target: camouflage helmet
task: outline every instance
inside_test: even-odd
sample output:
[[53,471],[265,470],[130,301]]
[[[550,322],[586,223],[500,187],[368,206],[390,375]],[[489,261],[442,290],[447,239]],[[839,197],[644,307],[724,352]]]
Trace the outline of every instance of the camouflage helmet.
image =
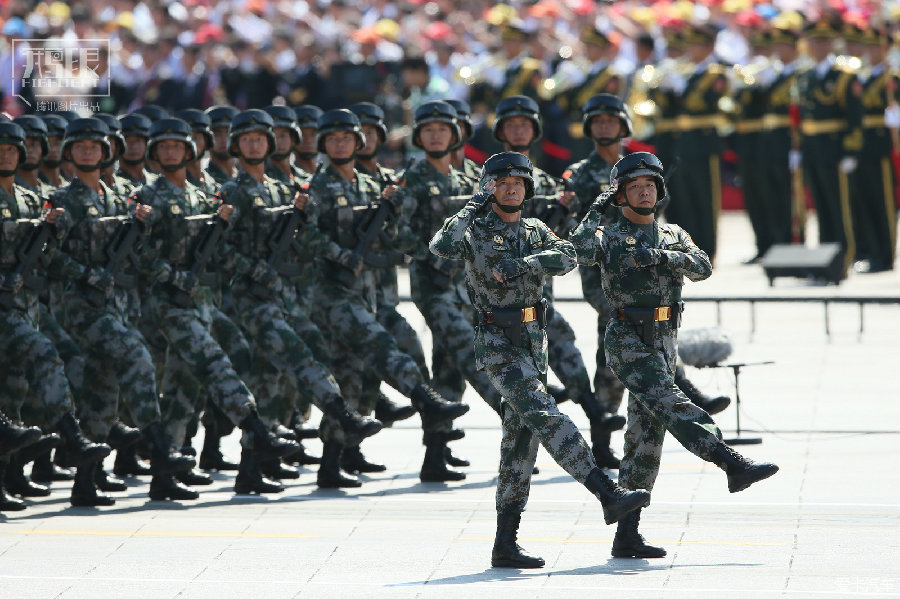
[[506,143],[500,136],[502,121],[506,118],[517,116],[521,116],[529,119],[532,123],[534,131],[534,135],[531,141],[533,143],[539,140],[542,136],[542,126],[539,108],[535,100],[526,96],[517,95],[505,98],[499,102],[496,109],[496,113],[492,128],[493,137],[497,142]]
[[449,104],[455,109],[458,123],[461,129],[462,135],[464,141],[469,139],[473,136],[474,128],[471,118],[471,109],[468,103],[462,100],[454,99],[445,99],[444,101]]
[[185,121],[191,128],[192,132],[199,132],[204,136],[206,143],[206,149],[212,148],[214,142],[211,127],[212,121],[209,115],[203,111],[198,109],[191,108],[179,111],[175,114],[175,118]]
[[59,110],[55,112],[55,113],[65,120],[67,124],[81,117],[76,111],[70,110]]
[[664,168],[662,163],[654,154],[647,152],[635,152],[620,159],[612,168],[610,177],[617,185],[617,193],[624,193],[625,183],[630,180],[640,176],[650,176],[656,181],[657,193],[657,205],[667,194],[664,176]]
[[94,117],[103,121],[107,126],[110,131],[109,139],[117,141],[117,149],[113,152],[114,157],[107,166],[110,166],[115,157],[119,156],[125,152],[125,140],[122,131],[122,125],[120,120],[116,117],[107,113],[97,113]]
[[168,110],[160,106],[153,104],[148,104],[143,106],[142,106],[133,111],[134,113],[144,115],[152,121],[156,121],[160,119],[167,118],[171,116]]
[[105,122],[97,118],[92,117],[75,119],[67,125],[61,151],[62,156],[65,157],[67,151],[75,142],[83,140],[95,140],[101,143],[103,150],[103,155],[100,162],[97,166],[100,166],[103,162],[111,160],[112,156],[112,150],[108,139],[110,132]]
[[385,143],[387,139],[387,128],[384,121],[385,117],[384,111],[378,106],[373,103],[367,102],[360,102],[348,107],[352,112],[357,115],[361,125],[369,124],[375,126],[378,132],[380,143]]
[[65,129],[68,123],[62,116],[56,114],[48,113],[46,114],[42,114],[40,118],[45,123],[47,130],[47,137],[63,137],[65,133]]
[[322,116],[323,112],[319,107],[307,104],[305,105],[301,105],[294,108],[295,116],[299,127],[304,128],[317,128],[318,124],[318,119]]
[[412,140],[414,146],[424,149],[419,139],[419,135],[422,127],[426,124],[432,122],[439,122],[448,124],[455,136],[450,145],[449,150],[452,150],[458,147],[462,136],[457,117],[456,109],[449,104],[443,101],[431,101],[422,104],[414,113],[414,124]]
[[535,187],[533,174],[534,166],[528,157],[518,152],[502,152],[493,155],[486,160],[483,166],[480,179],[483,184],[488,180],[511,176],[523,177],[525,183],[526,191],[524,201],[534,197]]
[[[17,147],[19,151],[19,158],[18,165],[24,164],[26,157],[26,134],[24,129],[19,125],[11,121],[0,121],[0,144],[8,144]],[[9,176],[13,173],[10,173],[4,176]]]
[[149,118],[141,114],[135,113],[131,113],[123,116],[119,119],[121,124],[123,137],[135,136],[147,138],[149,134],[152,123]]
[[206,109],[205,114],[209,117],[211,129],[222,127],[230,128],[232,120],[241,112],[236,108],[229,105],[216,105]]
[[40,139],[42,157],[46,156],[49,152],[49,145],[47,137],[48,131],[46,124],[41,118],[33,115],[23,115],[13,119],[13,122],[19,125],[25,131],[26,138],[33,137]]
[[293,145],[299,145],[302,140],[302,133],[297,123],[296,115],[293,109],[289,107],[281,105],[271,105],[262,109],[272,117],[275,128],[281,127],[289,129],[293,139]]
[[257,109],[251,109],[241,112],[232,119],[228,141],[228,151],[231,156],[238,157],[242,156],[238,144],[238,140],[241,135],[254,131],[260,131],[264,133],[268,140],[268,149],[265,157],[267,157],[274,153],[276,148],[276,143],[273,130],[274,126],[274,122],[271,116],[263,110]]
[[360,122],[356,114],[347,109],[334,109],[323,113],[317,121],[317,129],[318,133],[317,142],[317,150],[321,153],[325,153],[324,144],[326,136],[330,133],[338,131],[350,131],[357,137],[357,150],[362,149],[365,145],[365,137],[361,129]]
[[583,108],[583,131],[585,138],[591,139],[591,119],[595,116],[602,114],[609,114],[618,117],[625,129],[624,134],[620,137],[629,137],[632,132],[632,124],[624,103],[621,99],[612,94],[606,93],[602,93],[593,96],[587,100]]
[[157,144],[165,140],[176,140],[184,143],[187,150],[184,161],[171,170],[177,170],[197,157],[197,151],[193,138],[191,125],[182,119],[168,117],[155,121],[151,127],[149,139],[146,148],[146,156],[147,160],[159,161],[154,154],[154,150]]

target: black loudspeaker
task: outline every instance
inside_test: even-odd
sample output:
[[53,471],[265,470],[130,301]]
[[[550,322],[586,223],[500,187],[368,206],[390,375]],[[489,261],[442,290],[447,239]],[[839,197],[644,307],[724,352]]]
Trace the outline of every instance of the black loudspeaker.
[[825,243],[812,248],[803,245],[779,244],[772,246],[763,257],[760,263],[764,270],[771,286],[775,277],[789,277],[810,278],[839,284],[844,277],[843,266],[843,252],[839,243]]

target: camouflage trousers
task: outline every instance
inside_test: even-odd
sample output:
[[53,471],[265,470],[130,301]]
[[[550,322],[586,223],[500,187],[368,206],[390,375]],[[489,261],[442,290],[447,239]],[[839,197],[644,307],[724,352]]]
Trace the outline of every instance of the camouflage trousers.
[[[500,414],[501,394],[486,374],[476,367],[474,343],[475,335],[474,321],[475,313],[471,305],[447,300],[441,297],[417,298],[416,305],[431,330],[433,345],[442,349],[444,362],[440,367],[442,377],[447,376],[446,371],[451,367],[465,379],[496,413]],[[457,401],[461,401],[461,396],[452,398]],[[448,430],[452,423],[446,423],[445,426]]]
[[600,268],[596,266],[588,267],[580,266],[579,271],[581,278],[584,297],[588,302],[598,313],[597,327],[598,337],[598,346],[596,356],[596,369],[594,377],[594,392],[603,410],[614,414],[618,412],[624,397],[625,388],[607,364],[605,345],[605,338],[607,326],[613,315],[613,311],[603,291],[601,283],[602,276]]
[[[340,388],[334,376],[324,365],[316,360],[308,346],[290,325],[283,305],[277,296],[267,301],[254,298],[247,289],[236,289],[234,294],[235,306],[240,317],[240,323],[251,344],[254,358],[253,375],[247,383],[259,400],[258,404],[261,418],[269,425],[279,420],[283,404],[291,402],[280,394],[289,388],[283,384],[275,387],[264,385],[264,378],[290,376],[295,389],[305,389],[319,409],[326,413],[344,404]],[[267,389],[276,394],[272,397],[262,395]]]
[[126,322],[125,314],[110,303],[98,309],[86,302],[77,292],[67,294],[64,325],[84,351],[85,359],[84,385],[78,407],[82,428],[87,436],[96,441],[104,441],[117,417],[120,400],[127,411],[130,422],[142,429],[152,423],[161,420],[154,365],[144,337]]
[[9,417],[17,420],[22,418],[23,407],[29,396],[29,387],[36,401],[25,410],[31,422],[51,429],[65,412],[74,412],[73,397],[67,380],[64,363],[52,342],[37,328],[37,324],[28,313],[15,310],[0,310],[0,359],[3,365],[0,369],[0,382],[9,384],[0,396],[3,403],[0,408]]
[[628,489],[652,489],[658,473],[665,431],[669,431],[684,447],[702,459],[711,462],[711,454],[722,441],[722,433],[710,416],[703,410],[688,400],[674,382],[674,372],[676,357],[676,333],[667,322],[658,322],[653,347],[645,345],[631,323],[612,321],[606,331],[606,349],[610,366],[629,391],[628,422],[625,434],[624,456],[621,461],[619,484]]
[[[245,419],[255,404],[254,398],[234,367],[229,357],[212,332],[212,314],[210,309],[180,309],[154,294],[148,303],[149,311],[165,337],[167,342],[166,374],[164,378],[170,387],[164,387],[160,402],[164,424],[171,438],[178,447],[183,443],[188,423],[197,411],[201,388],[206,391],[210,400],[236,425]],[[196,382],[186,381],[185,389],[180,389],[177,380],[189,374]],[[176,372],[170,375],[170,364]]]
[[42,302],[39,305],[39,315],[40,329],[54,345],[65,365],[66,375],[77,405],[83,385],[85,361],[81,350],[72,338],[59,323],[53,311]]
[[502,434],[496,505],[498,511],[524,511],[528,498],[533,468],[539,444],[544,446],[557,463],[579,482],[584,483],[596,464],[588,444],[570,418],[559,411],[554,399],[547,392],[543,377],[531,360],[520,360],[504,364],[488,366],[485,370],[491,382],[503,396],[502,413]]

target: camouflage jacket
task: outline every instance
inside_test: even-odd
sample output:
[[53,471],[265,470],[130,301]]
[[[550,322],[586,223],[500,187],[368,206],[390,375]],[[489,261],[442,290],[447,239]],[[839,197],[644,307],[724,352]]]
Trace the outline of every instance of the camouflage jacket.
[[412,256],[413,262],[410,267],[411,292],[415,301],[436,295],[444,295],[453,300],[465,301],[463,263],[430,253],[428,243],[448,218],[460,210],[470,198],[472,191],[469,181],[458,171],[451,168],[449,175],[442,174],[426,160],[415,163],[407,171],[396,194],[402,206],[404,226],[400,234],[408,233],[408,237],[402,238],[406,253]]
[[[41,198],[26,187],[15,185],[13,196],[0,187],[0,278],[13,271],[18,263],[17,251],[27,235],[31,233],[34,226],[40,223],[42,206]],[[36,306],[37,292],[26,286],[16,294],[13,306],[18,309],[27,311],[34,319],[37,315]],[[59,228],[54,233],[60,234],[63,230]]]
[[[337,261],[348,252],[353,252],[359,239],[359,232],[367,225],[370,216],[377,210],[380,203],[381,190],[374,178],[354,170],[354,181],[348,181],[330,165],[316,172],[309,185],[312,223],[326,238],[325,244],[316,244],[316,255],[318,259],[323,283],[333,286],[339,286],[336,278],[339,272],[347,270]],[[351,290],[370,299],[371,305],[375,306],[375,278],[373,269],[366,265],[352,283]],[[396,221],[387,220],[385,231],[388,238],[396,238]],[[367,252],[380,252],[390,248],[384,246],[383,239],[376,239]]]
[[39,178],[38,185],[34,186],[30,185],[23,180],[20,176],[16,175],[15,180],[15,185],[26,189],[32,192],[41,198],[47,198],[57,189]]
[[[448,219],[431,240],[430,248],[433,253],[446,259],[464,260],[467,291],[475,309],[482,314],[503,309],[518,309],[540,305],[546,276],[564,275],[576,266],[576,255],[572,244],[559,238],[539,220],[527,218],[514,223],[505,223],[493,209],[488,209],[487,216],[476,218],[476,211],[467,206]],[[480,318],[475,341],[477,367],[508,363],[524,353],[532,358],[541,373],[547,372],[547,340],[545,332],[536,321],[523,323],[520,338],[516,344],[499,325],[485,324]],[[501,284],[491,272],[502,260],[512,260],[521,274]]]
[[[601,214],[591,209],[570,237],[577,251],[579,263],[587,265],[599,265],[602,272],[602,286],[612,308],[668,306],[680,301],[685,277],[695,282],[710,277],[712,269],[710,261],[706,254],[696,246],[689,235],[676,224],[660,224],[654,221],[652,238],[639,226],[631,222],[623,215],[612,225],[600,226]],[[665,264],[643,268],[630,267],[624,262],[627,255],[640,248],[655,248],[663,251],[667,259]]]
[[151,183],[159,176],[143,168],[141,180],[136,178],[126,171],[120,168],[115,172],[114,176],[116,184],[114,187],[118,193],[125,197],[138,187]]
[[[133,202],[150,205],[153,209],[149,216],[150,232],[142,245],[142,268],[152,281],[163,283],[169,281],[176,270],[189,270],[193,264],[193,252],[200,238],[204,235],[218,205],[201,190],[188,182],[184,188],[179,187],[160,176],[154,182],[135,191],[130,198]],[[152,293],[166,297],[165,290],[156,284],[152,289]],[[212,301],[208,289],[198,295]],[[207,269],[219,260],[212,259]]]
[[218,187],[220,187],[233,178],[233,175],[224,171],[216,164],[210,161],[207,166],[206,172],[213,180]]
[[207,197],[211,198],[218,192],[220,185],[207,171],[203,170],[201,173],[201,178],[194,178],[189,172],[187,176],[187,181],[204,193]]

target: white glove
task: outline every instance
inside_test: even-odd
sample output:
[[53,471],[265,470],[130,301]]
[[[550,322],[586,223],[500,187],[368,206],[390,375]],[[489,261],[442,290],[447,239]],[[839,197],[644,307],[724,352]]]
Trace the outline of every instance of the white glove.
[[679,94],[683,93],[686,86],[686,81],[684,77],[673,71],[665,73],[660,86],[664,89],[673,91]]
[[799,167],[800,167],[802,155],[799,150],[789,150],[789,168],[791,172],[796,172]]
[[892,104],[886,108],[884,115],[886,127],[892,129],[900,129],[900,105]]
[[857,167],[857,158],[848,156],[843,158],[842,158],[839,164],[839,168],[842,173],[848,174],[853,172]]

